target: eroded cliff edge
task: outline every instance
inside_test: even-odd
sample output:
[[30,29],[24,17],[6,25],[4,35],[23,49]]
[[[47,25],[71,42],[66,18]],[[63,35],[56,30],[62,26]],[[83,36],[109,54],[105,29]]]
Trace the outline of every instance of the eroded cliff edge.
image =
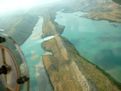
[[44,19],[45,19],[43,25],[43,37],[52,36],[54,37],[42,43],[42,46],[45,51],[46,51],[42,58],[46,70],[48,74],[53,87],[54,87],[54,91],[121,91],[115,83],[113,82],[97,68],[98,67],[88,62],[85,58],[81,57],[77,50],[74,47],[68,40],[62,37],[58,31],[58,29],[57,25],[54,24],[50,16],[45,16]]

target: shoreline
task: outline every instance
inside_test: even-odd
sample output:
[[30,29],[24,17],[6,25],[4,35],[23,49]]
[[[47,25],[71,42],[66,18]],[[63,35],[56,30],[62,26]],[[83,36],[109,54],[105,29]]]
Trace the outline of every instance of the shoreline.
[[111,82],[117,85],[118,88],[121,89],[121,83],[117,81],[108,73],[97,65],[93,63],[81,55],[78,51],[70,41],[64,37],[65,41],[67,41],[71,46],[72,44],[72,47],[76,50],[77,54],[87,62],[90,64],[91,64],[97,68],[97,69],[101,71],[101,73],[103,73],[107,78],[108,76],[108,80],[109,78]]
[[100,21],[107,21],[111,23],[116,23],[121,24],[121,21],[112,20],[104,18],[96,18],[90,16],[90,15],[87,15],[83,16],[79,16],[82,17],[93,20]]
[[[62,40],[67,42],[65,43],[68,43],[72,48],[73,49],[74,49],[77,54],[75,55],[77,55],[89,64],[86,65],[90,64],[94,67],[95,67],[96,70],[100,70],[98,71],[102,73],[100,74],[104,74],[102,75],[106,76],[106,78],[108,78],[113,85],[114,83],[116,87],[120,89],[121,89],[121,83],[117,82],[114,78],[110,77],[112,76],[110,75],[102,69],[95,64],[94,64],[88,60],[84,57],[80,55],[78,51],[76,49],[71,42],[64,38]],[[46,70],[50,80],[52,84],[52,86],[54,86],[53,83],[51,76],[52,73],[53,75],[53,72],[51,73],[52,72],[48,70],[51,68],[47,68],[50,66],[47,66],[48,63],[44,61],[46,60],[43,58],[44,64],[44,66]],[[76,63],[76,65],[78,65],[79,68],[78,62],[76,61],[75,61]],[[86,75],[83,75],[87,78],[85,79],[88,79]],[[48,51],[45,47],[44,50]],[[48,56],[46,55],[43,56],[49,57],[49,54]],[[70,60],[69,65],[71,62]],[[83,74],[84,69],[82,72]],[[54,55],[53,53],[52,56]],[[48,41],[50,41],[49,39]],[[54,69],[56,69],[55,67]],[[103,78],[102,80],[104,80]],[[47,41],[46,40],[46,42],[47,42]],[[67,48],[67,50],[68,50],[68,49]],[[52,51],[51,50],[51,52],[52,52]],[[49,63],[49,64],[50,64],[51,63]],[[85,62],[85,64],[86,64],[86,63]],[[54,65],[54,64],[53,63],[53,65]],[[80,71],[81,71],[81,70],[80,69]],[[97,74],[98,74],[98,73],[97,72]],[[92,91],[93,91],[93,90],[92,89]],[[100,90],[99,89],[99,91],[100,91]],[[107,90],[106,89],[106,91],[107,91]]]
[[[42,59],[43,59],[44,66],[48,74],[50,80],[54,88],[54,91],[56,88],[56,91],[71,91],[69,90],[70,88],[68,87],[71,87],[71,89],[83,89],[82,91],[84,91],[85,88],[87,91],[96,91],[93,89],[98,89],[99,91],[103,91],[100,89],[104,89],[104,91],[113,91],[111,88],[115,89],[116,91],[120,91],[121,88],[118,88],[121,86],[120,83],[116,82],[112,77],[99,67],[88,60],[84,57],[81,56],[72,43],[65,38],[61,36],[61,34],[57,32],[58,29],[56,25],[53,25],[56,23],[53,23],[52,18],[48,18],[48,20],[45,16],[46,20],[43,28],[44,33],[42,34],[46,35],[45,37],[54,35],[55,37],[42,43],[41,45],[44,50],[48,52],[51,52],[51,54],[49,54],[43,55]],[[78,73],[81,72],[80,74],[82,77],[84,76],[85,77],[85,81],[82,80],[83,78],[79,78],[80,81],[83,81],[80,83],[78,83],[77,77],[78,78]],[[79,84],[85,84],[86,84],[86,87],[83,87],[83,85],[79,88],[78,87]],[[47,36],[46,33],[48,34],[48,32],[52,32],[48,35]],[[110,88],[107,88],[106,85],[110,86]],[[75,77],[75,80],[72,80],[73,78],[71,77]],[[104,83],[105,81],[109,83],[108,84]],[[44,29],[47,29],[45,33]],[[67,82],[70,81],[71,78],[71,82]],[[64,80],[65,80],[64,84],[63,81]],[[66,89],[64,89],[65,87],[66,85]],[[73,72],[70,71],[73,70]],[[75,74],[73,73],[74,71],[75,73]],[[88,88],[90,89],[86,89],[87,88]],[[59,90],[62,89],[64,90]],[[81,90],[76,90],[79,91]],[[73,63],[74,61],[74,65]],[[88,67],[89,65],[89,69]],[[83,74],[83,76],[81,75]],[[62,80],[60,80],[61,78]],[[81,88],[82,86],[83,88]],[[69,69],[71,70],[68,70]],[[57,84],[59,85],[56,85]],[[71,85],[68,85],[69,84]],[[106,90],[107,89],[109,90]]]

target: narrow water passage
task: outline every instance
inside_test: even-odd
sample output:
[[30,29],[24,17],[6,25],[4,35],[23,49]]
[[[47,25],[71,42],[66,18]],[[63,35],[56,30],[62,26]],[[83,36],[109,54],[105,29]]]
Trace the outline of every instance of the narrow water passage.
[[54,38],[52,37],[54,36],[50,36],[50,38],[45,39],[41,39],[42,31],[42,27],[43,19],[44,18],[40,17],[36,25],[33,30],[33,31],[31,35],[25,42],[21,47],[26,58],[27,63],[29,67],[30,77],[30,91],[53,91],[49,81],[49,79],[43,65],[42,60],[42,56],[44,52],[42,48],[41,49],[41,44],[42,42],[47,40],[48,39]]

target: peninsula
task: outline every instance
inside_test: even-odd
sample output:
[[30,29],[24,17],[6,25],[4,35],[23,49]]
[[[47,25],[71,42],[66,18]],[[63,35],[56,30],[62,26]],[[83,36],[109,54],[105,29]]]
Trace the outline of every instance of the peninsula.
[[[65,38],[60,35],[62,34],[58,32],[58,28],[57,25],[54,24],[52,19],[50,15],[42,17],[44,18],[43,27],[43,36],[46,37],[50,36],[54,36],[52,39],[44,41],[42,44],[42,46],[45,51],[45,53],[42,58],[43,60],[44,65],[51,83],[54,89],[54,91],[121,91],[120,88],[121,90],[120,86],[117,86],[117,83],[116,83],[110,79],[109,78],[108,76],[104,74],[102,70],[101,70],[95,65],[86,60],[85,58],[81,56],[71,43]],[[62,30],[63,32],[63,27]]]

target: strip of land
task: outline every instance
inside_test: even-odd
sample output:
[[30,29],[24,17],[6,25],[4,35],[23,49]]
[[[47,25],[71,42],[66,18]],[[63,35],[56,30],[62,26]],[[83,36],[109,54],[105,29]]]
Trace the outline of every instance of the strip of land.
[[[45,40],[42,44],[43,49],[47,52],[42,56],[44,65],[49,77],[51,82],[54,89],[54,91],[121,91],[116,84],[109,79],[106,75],[104,75],[102,71],[97,68],[98,67],[90,63],[84,58],[80,56],[80,55],[71,43],[66,39],[61,36],[58,32],[56,25],[55,26],[52,20],[51,22],[51,17],[48,17],[44,16],[44,18],[46,18],[43,24],[43,35],[47,37],[48,36],[55,36],[51,39],[46,41]],[[46,29],[46,33],[45,31]],[[50,32],[52,33],[49,33]]]

